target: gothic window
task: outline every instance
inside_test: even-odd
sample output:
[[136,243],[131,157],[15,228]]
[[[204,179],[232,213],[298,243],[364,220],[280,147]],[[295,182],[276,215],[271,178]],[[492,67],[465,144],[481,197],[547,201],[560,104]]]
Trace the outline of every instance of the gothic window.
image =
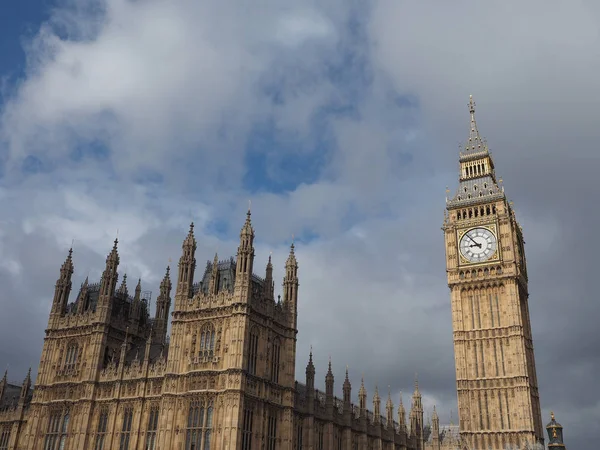
[[276,338],[273,342],[272,350],[271,365],[271,381],[275,383],[279,382],[280,357],[281,349],[281,345],[279,339]]
[[207,324],[202,328],[200,338],[200,357],[214,357],[215,335],[215,329],[211,324]]
[[45,437],[44,450],[63,450],[65,446],[69,421],[70,416],[68,410],[66,411],[56,411],[51,414],[49,419],[47,431]]
[[250,332],[249,347],[248,370],[251,375],[256,375],[257,365],[258,343],[259,337],[257,328],[254,326]]
[[242,434],[242,450],[252,450],[252,443],[253,421],[253,411],[250,409],[245,409],[244,412]]
[[301,419],[297,419],[301,422],[297,424],[296,431],[296,450],[303,450],[303,427],[301,421]]
[[317,430],[316,449],[319,450],[323,450],[324,442],[324,432],[323,425],[321,424],[317,424]]
[[5,426],[1,428],[0,429],[0,450],[8,450],[9,441],[10,437],[10,430],[9,426]]
[[271,413],[268,418],[268,427],[267,446],[267,450],[276,450],[277,434],[277,418],[275,414]]
[[193,402],[190,406],[188,414],[188,421],[187,425],[185,450],[200,450],[203,442],[204,444],[204,449],[210,449],[212,427],[213,405],[206,405],[203,403]]
[[127,407],[124,411],[123,415],[123,419],[121,431],[121,434],[119,450],[129,450],[129,444],[131,436],[131,432],[133,415],[133,408]]
[[146,440],[146,450],[156,450],[156,442],[158,423],[159,411],[158,407],[154,406],[150,410],[149,418],[147,427]]
[[72,342],[68,345],[65,359],[64,364],[64,370],[70,370],[74,368],[76,363],[79,349],[77,343]]
[[95,450],[104,450],[104,443],[107,433],[108,414],[108,410],[102,409],[100,413],[97,429],[96,441]]

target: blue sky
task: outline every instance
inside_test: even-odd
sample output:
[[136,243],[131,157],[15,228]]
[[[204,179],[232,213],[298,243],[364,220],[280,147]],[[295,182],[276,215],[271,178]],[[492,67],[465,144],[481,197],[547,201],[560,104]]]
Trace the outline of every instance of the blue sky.
[[[93,10],[82,0],[60,2],[26,0],[8,3],[0,19],[0,152],[3,168],[0,180],[0,203],[6,213],[0,220],[0,282],[7,288],[0,298],[0,342],[7,342],[15,328],[33,330],[20,352],[0,347],[0,364],[9,360],[16,379],[38,360],[52,287],[67,249],[75,238],[75,285],[87,275],[98,278],[118,228],[122,271],[156,291],[169,258],[176,261],[190,221],[197,223],[199,268],[218,251],[223,259],[235,253],[239,231],[250,199],[257,236],[256,268],[259,276],[271,250],[279,279],[293,233],[296,237],[301,284],[297,375],[301,379],[308,348],[313,345],[318,370],[324,375],[328,356],[332,355],[337,380],[347,363],[355,385],[364,371],[368,388],[390,385],[395,398],[412,387],[413,372],[419,372],[427,410],[435,404],[444,422],[456,405],[449,296],[445,276],[442,224],[447,186],[456,189],[458,147],[469,135],[468,95],[476,97],[479,128],[493,150],[496,166],[524,228],[530,275],[530,303],[544,420],[552,408],[565,428],[569,448],[584,448],[600,437],[591,422],[600,414],[599,397],[590,395],[600,363],[580,343],[600,344],[593,318],[599,314],[589,255],[599,252],[593,224],[599,219],[588,205],[595,205],[598,130],[596,124],[600,96],[594,75],[600,70],[599,8],[588,2],[506,2],[496,5],[434,1],[435,7],[390,0],[368,2],[264,0],[250,7],[245,1],[145,0],[96,0]],[[556,315],[572,326],[567,333],[555,328]]]

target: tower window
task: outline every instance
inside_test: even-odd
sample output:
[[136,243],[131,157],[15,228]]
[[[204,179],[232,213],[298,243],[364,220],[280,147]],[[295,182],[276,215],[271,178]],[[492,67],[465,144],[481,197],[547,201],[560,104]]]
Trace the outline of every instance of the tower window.
[[271,413],[268,418],[268,427],[267,446],[267,450],[276,450],[277,434],[277,420],[276,416]]
[[242,450],[252,450],[252,444],[253,422],[253,411],[250,409],[245,409],[243,418],[242,439]]
[[210,404],[205,412],[204,404],[194,402],[191,405],[188,414],[188,420],[187,425],[185,450],[200,450],[203,442],[204,444],[204,448],[209,450],[211,441],[213,408]]
[[256,375],[257,364],[258,346],[259,337],[257,328],[253,327],[250,333],[249,346],[248,368],[248,372],[252,375]]
[[77,343],[71,343],[68,345],[64,365],[64,369],[68,371],[74,369],[77,361],[78,353],[78,347]]
[[281,345],[279,339],[275,339],[273,343],[272,351],[271,364],[271,381],[275,383],[279,383],[280,353]]
[[97,432],[95,450],[104,450],[104,443],[107,433],[108,413],[108,409],[102,409],[100,413],[99,419],[98,421]]
[[206,324],[203,328],[201,332],[200,341],[200,357],[214,357],[215,333],[215,328],[210,324]]
[[131,432],[133,416],[133,408],[129,407],[124,409],[123,418],[121,433],[120,443],[119,450],[128,450],[131,436]]
[[148,421],[146,437],[146,450],[156,450],[156,441],[158,424],[159,410],[156,406],[150,409],[149,419]]
[[48,426],[45,438],[44,449],[49,450],[64,449],[67,437],[67,432],[70,418],[68,410],[66,411],[57,411],[51,414],[49,418]]
[[298,419],[299,423],[297,424],[296,431],[296,450],[303,450],[303,427],[301,421],[301,419]]
[[6,425],[1,428],[0,429],[0,450],[8,450],[8,448],[10,437],[10,433],[11,431],[8,425]]

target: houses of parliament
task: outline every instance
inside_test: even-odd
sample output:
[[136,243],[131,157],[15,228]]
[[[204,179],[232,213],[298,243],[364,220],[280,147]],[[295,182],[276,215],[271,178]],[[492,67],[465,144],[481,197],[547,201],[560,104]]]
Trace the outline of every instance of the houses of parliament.
[[[419,450],[543,448],[544,438],[528,307],[527,274],[522,230],[496,176],[491,153],[479,134],[475,120],[475,105],[471,98],[469,105],[471,118],[469,138],[460,153],[459,189],[448,201],[443,226],[453,328],[459,419],[458,426],[441,426],[435,408],[429,423],[425,424],[421,392],[417,383],[406,411],[401,398],[396,408],[389,393],[382,398],[376,389],[370,397],[362,382],[355,404],[347,371],[340,388],[334,379],[331,364],[319,376],[311,355],[307,355],[305,378],[296,382],[298,305],[302,300],[299,268],[293,243],[286,261],[282,296],[275,297],[272,258],[260,269],[254,256],[254,232],[249,211],[241,229],[236,258],[209,261],[204,271],[196,271],[196,243],[193,223],[184,241],[176,273],[167,267],[152,312],[139,280],[133,289],[126,275],[119,277],[118,241],[114,242],[99,283],[86,279],[75,296],[71,296],[74,261],[71,249],[62,265],[56,285],[35,383],[29,372],[21,386],[8,382],[6,373],[0,382],[0,450]],[[562,428],[553,415],[547,427],[549,449],[564,449]],[[322,375],[325,382],[324,392],[314,387]]]

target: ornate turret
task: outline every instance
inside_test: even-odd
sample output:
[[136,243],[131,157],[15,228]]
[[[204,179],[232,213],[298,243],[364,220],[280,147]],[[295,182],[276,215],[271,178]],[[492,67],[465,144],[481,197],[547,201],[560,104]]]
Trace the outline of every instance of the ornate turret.
[[273,272],[272,257],[273,256],[269,255],[268,262],[266,267],[265,280],[265,297],[270,300],[274,300],[274,289]]
[[213,261],[210,280],[209,285],[209,294],[214,295],[218,293],[219,285],[219,270],[218,266],[219,266],[218,254],[216,252]]
[[418,380],[415,376],[415,389],[412,398],[412,403],[410,415],[411,421],[411,432],[414,436],[416,440],[416,450],[422,450],[424,446],[423,426],[424,414],[422,403],[422,398],[418,384]]
[[88,308],[87,300],[88,294],[89,276],[84,281],[81,286],[79,295],[77,301],[77,313],[80,314],[84,313]]
[[156,309],[154,327],[157,339],[160,343],[165,343],[168,324],[168,319],[171,303],[170,293],[172,288],[172,284],[170,278],[170,267],[167,266],[165,275],[160,285],[160,292],[156,302]]
[[394,407],[391,396],[391,389],[388,385],[388,398],[386,404],[386,405],[387,427],[393,427],[394,417],[393,419]]
[[398,420],[400,427],[402,431],[406,432],[406,414],[405,409],[403,405],[402,392],[400,392],[400,398],[398,412]]
[[436,410],[436,406],[434,405],[432,414],[431,419],[432,425],[431,429],[432,439],[432,444],[433,450],[440,450],[440,442],[439,417]]
[[27,400],[29,392],[31,388],[31,368],[29,368],[28,372],[24,380],[22,385],[20,394],[19,403],[21,406],[25,404]]
[[180,309],[181,307],[178,302],[183,302],[192,297],[192,289],[196,264],[195,253],[197,245],[194,235],[194,224],[192,222],[187,236],[183,242],[182,247],[182,255],[179,261],[179,271],[176,292],[176,308]]
[[366,406],[367,398],[367,393],[366,389],[364,385],[364,375],[361,379],[361,384],[358,395],[359,399],[359,406],[361,417],[365,417],[367,408]]
[[293,242],[292,242],[289,255],[286,264],[286,270],[283,284],[284,290],[284,303],[286,307],[292,314],[293,323],[291,325],[296,330],[297,326],[298,290],[299,285],[298,276],[298,266],[295,254],[295,247]]
[[127,281],[127,276],[126,272],[123,276],[122,282],[118,290],[118,294],[122,296],[123,298],[127,298],[129,294],[128,293],[128,289],[126,279]]
[[251,223],[251,213],[249,208],[246,219],[240,233],[240,241],[237,254],[236,269],[236,280],[234,290],[234,295],[239,301],[246,302],[250,300],[251,290],[251,281],[254,257],[254,249],[253,245],[254,235],[254,230]]
[[333,413],[334,388],[334,376],[332,370],[331,356],[329,359],[328,370],[325,379],[325,392],[326,390],[325,402],[327,414],[331,416]]
[[549,439],[548,446],[548,450],[559,450],[566,449],[563,439],[563,428],[555,419],[554,413],[551,411],[551,420],[546,427]]
[[376,385],[373,400],[373,404],[374,420],[376,424],[380,423],[381,415],[381,399],[378,392],[378,388]]
[[131,315],[133,322],[137,325],[139,322],[141,314],[141,278],[139,278],[135,290],[134,298],[132,304]]
[[98,310],[101,318],[107,322],[110,318],[111,314],[110,313],[112,306],[112,299],[115,293],[118,277],[117,269],[120,261],[117,248],[118,243],[118,239],[115,239],[113,247],[111,251],[107,256],[105,269],[103,273],[102,278],[98,303]]
[[51,312],[51,317],[64,314],[68,303],[69,296],[72,286],[71,278],[74,270],[73,266],[72,255],[73,250],[71,248],[65,261],[62,265],[60,271],[60,275],[55,286],[55,292]]
[[6,390],[7,382],[7,371],[6,369],[4,375],[2,379],[0,379],[0,399],[2,399],[4,395],[4,391]]
[[349,408],[351,404],[351,384],[349,379],[349,375],[348,366],[346,366],[346,370],[345,379],[343,385],[343,398],[345,406],[348,405]]

